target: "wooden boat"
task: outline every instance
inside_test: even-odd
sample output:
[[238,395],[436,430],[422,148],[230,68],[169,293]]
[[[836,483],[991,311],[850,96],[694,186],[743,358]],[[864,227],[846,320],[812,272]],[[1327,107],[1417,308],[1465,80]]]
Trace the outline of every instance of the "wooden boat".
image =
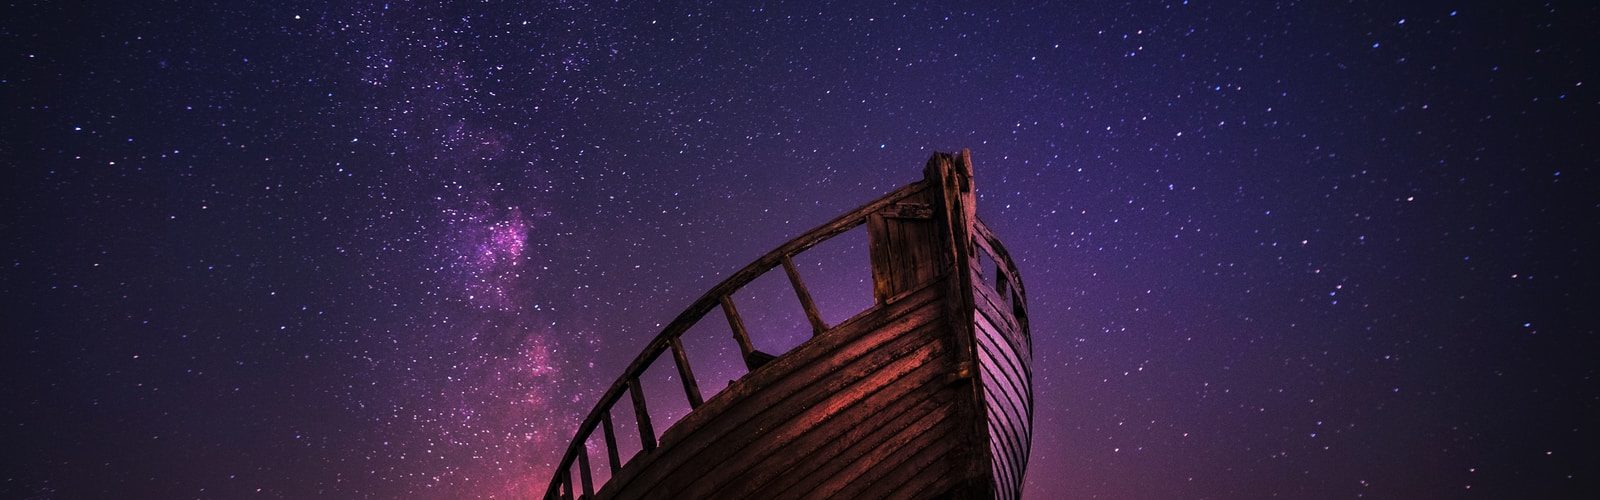
[[[697,299],[644,348],[581,423],[549,484],[545,498],[1020,498],[1029,450],[1032,419],[1031,350],[1024,287],[1015,265],[988,227],[976,217],[970,152],[933,154],[922,178],[785,243],[735,273]],[[864,223],[867,227],[874,305],[837,325],[826,325],[792,260],[794,256]],[[783,354],[767,354],[754,348],[732,296],[753,278],[783,266],[814,336]],[[749,372],[709,399],[703,399],[681,336],[714,309],[720,308]],[[653,427],[639,378],[654,362],[665,362],[669,353],[691,410],[659,435]],[[612,410],[626,396],[630,401],[641,450],[623,464],[618,452],[618,434]],[[596,432],[603,433],[604,457],[587,445]],[[598,485],[594,467],[606,467],[610,479]]]

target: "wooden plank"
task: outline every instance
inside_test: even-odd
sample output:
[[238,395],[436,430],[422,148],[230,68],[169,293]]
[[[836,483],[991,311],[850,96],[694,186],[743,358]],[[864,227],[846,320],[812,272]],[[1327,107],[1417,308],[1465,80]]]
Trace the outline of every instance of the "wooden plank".
[[940,493],[948,494],[960,476],[952,475],[946,469],[937,467],[929,467],[910,480],[907,484],[914,485],[919,485],[914,488],[903,489],[891,495],[887,500],[904,500],[934,498],[938,498]]
[[985,314],[976,315],[976,323],[979,329],[979,338],[992,338],[993,352],[1002,356],[1007,363],[1004,367],[1008,373],[1024,376],[1031,374],[1031,363],[1027,358],[1026,353],[1022,352],[1013,342],[1014,339],[1010,337],[1001,329],[1003,324],[994,322]]
[[812,296],[804,284],[801,277],[790,256],[785,255],[782,259],[782,265],[801,304],[813,331],[813,336],[820,335],[829,328],[821,317]]
[[[1010,367],[1011,362],[1004,353],[997,353],[995,348],[991,345],[992,341],[986,334],[979,338],[983,347],[980,351],[980,365],[984,371],[985,389],[995,395],[1005,398],[1006,402],[1011,402],[1016,404],[1014,413],[1018,420],[1030,414],[1029,408],[1031,395],[1019,377]],[[989,400],[991,404],[999,403],[991,397]]]
[[691,409],[698,408],[703,402],[703,398],[692,370],[680,337],[671,337],[670,345],[680,378]]
[[627,384],[635,412],[643,451],[640,453],[647,453],[653,451],[656,447],[657,441],[646,406],[646,402],[639,379],[635,377],[628,379]]
[[[951,391],[939,389],[930,393],[927,398],[913,405],[891,408],[883,418],[864,421],[859,425],[852,427],[849,433],[830,443],[830,447],[816,457],[784,469],[769,483],[756,485],[765,496],[774,496],[810,485],[820,484],[837,475],[838,470],[855,463],[868,453],[881,447],[905,429],[930,416],[949,412]],[[950,474],[950,470],[943,470],[943,474]]]
[[941,268],[945,265],[940,253],[936,251],[937,241],[936,227],[930,219],[925,221],[907,221],[909,226],[912,230],[912,237],[916,243],[913,247],[913,251],[918,263],[914,282],[920,283],[935,278],[941,273]]
[[[998,406],[988,406],[989,414],[987,425],[992,464],[1006,471],[1013,476],[1020,476],[1020,469],[1014,463],[1019,464],[1026,458],[1021,442],[1029,433],[1024,429],[1017,429],[1007,422],[1006,410]],[[990,393],[994,397],[1003,397]]]
[[750,446],[772,446],[781,444],[768,439],[769,432],[774,426],[793,420],[807,409],[818,406],[830,396],[838,394],[861,379],[876,375],[891,381],[946,353],[943,343],[934,342],[926,330],[920,335],[905,335],[884,343],[871,345],[872,349],[842,366],[831,375],[818,377],[788,377],[789,385],[794,391],[785,391],[769,386],[762,396],[781,396],[748,399],[743,406],[749,410],[743,417],[726,419],[712,441],[695,451],[673,450],[680,456],[671,467],[658,469],[658,478],[633,487],[668,492],[682,489],[696,482],[723,482],[747,472],[742,464],[727,464],[724,460]]
[[867,440],[885,438],[889,432],[900,427],[910,413],[917,415],[938,410],[948,403],[947,391],[942,390],[942,367],[937,364],[925,364],[910,376],[903,377],[892,384],[864,398],[852,401],[838,413],[814,427],[805,429],[789,440],[786,447],[768,447],[766,453],[748,457],[735,455],[730,462],[749,464],[749,474],[723,486],[703,498],[752,498],[765,491],[774,491],[768,485],[781,485],[784,477],[801,476],[834,460],[853,445]]
[[979,238],[980,243],[986,245],[991,255],[995,257],[996,261],[1005,263],[1014,291],[1025,296],[1026,294],[1018,268],[1003,244],[994,234],[987,224],[980,219],[975,218],[971,228]]
[[[840,497],[852,497],[880,499],[892,497],[894,493],[907,486],[907,482],[924,470],[938,467],[937,462],[946,459],[953,451],[952,447],[938,446],[924,446],[917,449],[896,454],[894,458],[879,466],[877,473],[870,481],[861,481],[857,483],[865,486],[858,495],[845,494]],[[895,462],[891,467],[883,467],[890,462]]]
[[[910,313],[936,314],[939,309],[939,287],[926,286],[919,293],[869,314],[866,321],[851,325],[852,329],[836,328],[832,333],[810,341],[776,361],[769,367],[740,380],[668,430],[661,441],[672,443],[673,450],[624,469],[603,490],[611,489],[614,484],[619,490],[617,498],[631,498],[670,476],[687,463],[697,461],[700,453],[714,453],[728,445],[726,435],[739,429],[763,412],[781,404],[787,412],[799,412],[798,408],[812,403],[828,393],[838,390],[839,382],[825,376],[840,369],[843,364],[873,352],[886,341],[921,329],[936,328],[930,324],[897,320]],[[817,362],[823,356],[835,361],[825,364]],[[755,398],[758,390],[765,398]],[[792,391],[805,391],[798,396]],[[889,359],[877,359],[879,364]]]
[[607,454],[611,471],[613,475],[621,468],[619,453],[610,408],[607,408],[602,419],[604,435],[604,439],[607,450]]
[[[956,428],[956,419],[946,412],[931,413],[905,432],[899,434],[859,460],[802,494],[798,498],[873,498],[851,494],[874,483],[885,469],[899,464],[895,457],[907,457],[921,450],[935,450],[951,448],[955,444],[944,438]],[[788,498],[787,494],[777,498]]]
[[893,267],[890,260],[890,239],[884,216],[874,215],[868,218],[867,225],[868,229],[869,249],[874,289],[874,296],[877,304],[885,304],[891,295],[893,272]]
[[[713,490],[723,485],[747,483],[784,470],[764,467],[764,458],[774,455],[793,457],[808,455],[827,442],[803,441],[802,436],[828,432],[838,433],[864,419],[868,413],[853,410],[861,402],[893,388],[890,400],[878,400],[880,405],[890,405],[893,401],[914,397],[905,390],[939,378],[944,354],[940,345],[930,338],[922,340],[928,344],[926,356],[918,357],[919,351],[908,356],[914,359],[906,364],[896,364],[868,373],[818,402],[801,408],[801,412],[782,420],[773,420],[769,426],[756,432],[758,439],[739,449],[697,464],[700,470],[709,471],[681,490],[661,489],[670,496],[682,498],[728,498],[726,494],[712,495]],[[720,471],[737,468],[740,473],[728,474]]]
[[[1018,456],[1011,445],[1006,442],[992,440],[989,447],[991,462],[991,469],[997,489],[1002,491],[1011,489],[1006,486],[1019,483],[1022,475],[1022,470],[1016,462]],[[991,422],[987,425],[991,436],[1005,433],[1003,429]]]
[[785,355],[790,361],[775,362],[774,366],[735,382],[723,391],[728,394],[707,401],[703,411],[692,412],[662,434],[663,440],[683,442],[711,421],[722,417],[722,413],[739,404],[739,399],[747,397],[756,389],[789,377],[793,371],[803,369],[822,352],[843,348],[887,324],[892,324],[896,335],[917,327],[909,318],[924,314],[929,310],[935,309],[941,288],[931,283],[894,300],[889,306],[871,308],[835,327],[829,335],[807,343]]
[[931,206],[924,202],[902,202],[892,204],[877,212],[886,217],[909,219],[931,219],[933,215],[933,210]]
[[1019,482],[1025,468],[1031,432],[1032,405],[1029,384],[1019,379],[1025,373],[1016,360],[1014,351],[984,315],[978,315],[976,323],[980,348],[979,355],[987,407],[991,445],[997,451],[992,455],[997,467],[1004,469],[1005,478]]
[[897,293],[911,288],[916,274],[915,265],[915,254],[913,240],[908,233],[908,221],[895,219],[890,219],[885,221],[888,227],[891,241],[890,252],[890,257],[892,269],[891,293]]
[[1016,358],[1015,353],[998,338],[986,320],[980,318],[978,326],[980,349],[980,362],[989,363],[983,367],[995,373],[986,375],[984,387],[988,390],[999,390],[1005,394],[1009,401],[1013,401],[1019,404],[1014,413],[1020,422],[1023,416],[1031,416],[1032,404],[1031,383],[1027,378],[1027,371]]

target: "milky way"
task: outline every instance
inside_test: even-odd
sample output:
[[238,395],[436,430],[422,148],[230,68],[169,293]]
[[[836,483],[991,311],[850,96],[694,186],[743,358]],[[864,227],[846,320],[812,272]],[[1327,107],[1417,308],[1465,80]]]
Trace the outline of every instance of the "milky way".
[[[0,284],[7,305],[0,347],[0,498],[508,498],[541,491],[581,416],[644,344],[705,289],[777,244],[917,177],[930,152],[972,148],[981,214],[1011,250],[1027,280],[1037,363],[1036,426],[1027,498],[1593,498],[1599,495],[1596,270],[1592,243],[1600,218],[1595,170],[1597,7],[1591,2],[1222,3],[1185,1],[1028,7],[770,4],[685,8],[644,5],[407,3],[54,4],[13,6],[0,22],[0,157],[9,174],[0,210],[6,260]],[[862,251],[846,244],[799,263],[831,315],[848,314],[868,297]],[[697,374],[708,392],[740,375],[726,331],[694,336]],[[751,306],[764,324],[800,320],[798,330],[757,333],[774,350],[804,340],[803,316]],[[657,390],[650,406],[674,417],[686,410]]]

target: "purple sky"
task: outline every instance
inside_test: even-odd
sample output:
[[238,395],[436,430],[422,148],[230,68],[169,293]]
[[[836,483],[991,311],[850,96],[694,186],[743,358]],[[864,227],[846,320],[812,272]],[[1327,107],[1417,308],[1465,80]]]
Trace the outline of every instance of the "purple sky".
[[[1600,492],[1597,310],[1596,45],[1600,11],[1593,2],[1180,2],[1020,8],[771,4],[693,8],[593,5],[242,2],[12,5],[0,21],[0,158],[9,174],[0,204],[6,312],[0,339],[0,498],[475,498],[541,491],[581,415],[661,325],[721,278],[790,237],[917,178],[930,152],[972,148],[981,214],[1016,256],[1030,291],[1038,402],[1027,498],[1595,498]],[[842,318],[870,301],[862,240],[849,236],[799,260],[829,316]],[[690,341],[703,388],[734,378],[726,333],[710,325]],[[804,339],[803,316],[778,306],[741,311],[779,329],[753,332],[773,352]],[[747,293],[784,293],[781,272]]]

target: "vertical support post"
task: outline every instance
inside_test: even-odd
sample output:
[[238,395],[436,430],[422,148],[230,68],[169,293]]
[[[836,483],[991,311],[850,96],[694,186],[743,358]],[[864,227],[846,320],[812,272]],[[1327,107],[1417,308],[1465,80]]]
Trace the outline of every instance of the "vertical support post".
[[887,224],[883,215],[878,213],[868,214],[866,222],[869,246],[869,254],[872,271],[875,303],[880,306],[886,304],[890,294],[890,285],[892,265],[890,261]]
[[585,497],[591,497],[594,493],[594,488],[588,453],[587,446],[579,446],[578,460],[578,464],[580,471],[580,476],[582,492]]
[[563,461],[563,470],[559,472],[561,479],[561,498],[564,500],[570,500],[574,498],[572,480],[570,470],[571,463],[567,461]]
[[637,377],[632,377],[627,382],[635,411],[643,452],[650,452],[654,450],[657,444],[655,435],[646,406],[645,398],[642,389],[642,385]]
[[602,424],[603,424],[604,438],[611,472],[614,474],[621,468],[620,460],[610,408],[603,413]]
[[698,408],[703,402],[703,398],[692,370],[680,337],[670,337],[670,345],[676,366],[691,409]]
[[725,295],[720,298],[720,305],[726,317],[733,335],[740,349],[742,357],[748,369],[753,371],[763,363],[757,355],[744,324],[737,311],[730,296]]
[[[991,459],[986,451],[989,441],[986,409],[983,403],[983,381],[976,366],[978,357],[975,334],[975,298],[972,290],[976,247],[972,234],[975,217],[975,201],[970,152],[964,149],[958,154],[935,153],[929,160],[925,169],[925,178],[936,206],[935,216],[949,259],[946,286],[945,313],[951,329],[951,338],[956,354],[955,379],[971,381],[962,391],[968,393],[958,408],[973,426],[965,442],[959,445],[960,453],[968,457],[968,477],[985,477],[992,468]],[[957,497],[995,497],[994,485],[987,481],[972,481],[957,487]]]
[[789,255],[783,255],[781,261],[786,273],[813,330],[813,336],[820,335],[829,328],[822,319],[812,296],[805,286],[797,269]]

